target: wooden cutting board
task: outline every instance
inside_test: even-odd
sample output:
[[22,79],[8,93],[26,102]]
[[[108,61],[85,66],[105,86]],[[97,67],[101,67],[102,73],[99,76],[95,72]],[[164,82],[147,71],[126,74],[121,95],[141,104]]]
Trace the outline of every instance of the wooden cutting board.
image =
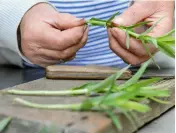
[[[58,65],[54,65],[52,66],[48,66],[46,69],[46,77],[50,79],[103,79],[115,73],[121,69],[117,68],[110,67],[98,66],[74,66]],[[132,71],[128,70],[124,72],[124,74],[118,79],[129,79],[131,76],[131,72]]]
[[[122,132],[118,132],[113,126],[111,120],[102,113],[90,112],[77,112],[65,110],[49,110],[35,109],[22,106],[18,104],[13,103],[12,101],[15,97],[19,97],[19,96],[9,95],[4,95],[0,94],[0,119],[6,116],[12,116],[13,120],[4,133],[40,133],[41,128],[45,126],[49,126],[54,125],[57,127],[57,133],[132,133],[142,126],[149,122],[158,117],[163,113],[174,106],[175,102],[174,103],[175,97],[175,79],[171,79],[167,80],[163,80],[158,84],[162,84],[168,81],[171,96],[164,100],[168,100],[172,103],[167,105],[160,104],[153,102],[148,103],[152,109],[150,112],[143,114],[138,114],[139,122],[134,129],[127,118],[120,113],[116,114],[119,116],[123,126],[124,127]],[[38,80],[16,86],[8,89],[36,90],[62,90],[66,89],[80,85],[84,83],[90,82],[90,80],[52,80],[43,78]],[[39,103],[51,104],[62,103],[62,104],[67,103],[75,103],[81,101],[86,98],[84,96],[70,97],[41,97],[31,96],[33,97],[25,96],[20,96],[22,98],[28,100]],[[120,82],[125,82],[121,80]]]
[[[46,69],[46,77],[49,79],[104,79],[113,74],[121,70],[120,69],[120,68],[109,67],[99,66],[74,66],[58,65],[54,65],[52,66],[48,66]],[[169,79],[170,78],[174,78],[175,76],[175,69],[165,69],[151,68],[147,68],[147,71],[143,74],[142,78],[160,77]],[[140,68],[138,67],[133,67],[123,73],[121,77],[118,79],[128,79]]]

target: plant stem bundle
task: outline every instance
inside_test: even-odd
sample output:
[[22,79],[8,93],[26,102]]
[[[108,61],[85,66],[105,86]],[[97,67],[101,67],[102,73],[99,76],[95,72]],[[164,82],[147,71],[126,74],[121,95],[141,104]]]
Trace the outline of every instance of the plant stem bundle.
[[15,102],[28,107],[43,109],[60,109],[64,110],[85,111],[100,111],[106,113],[112,120],[115,126],[120,130],[122,130],[122,126],[118,118],[114,113],[114,111],[119,111],[125,115],[132,123],[134,125],[133,119],[135,122],[134,114],[130,111],[135,111],[145,113],[152,109],[146,104],[142,103],[144,101],[152,100],[156,102],[164,104],[168,104],[168,101],[163,101],[159,98],[168,97],[169,95],[169,91],[167,88],[160,86],[153,86],[152,84],[157,82],[161,80],[161,78],[155,78],[147,79],[139,81],[140,77],[145,71],[147,67],[150,63],[151,59],[144,63],[138,71],[133,77],[122,84],[118,85],[116,81],[130,66],[130,65],[121,70],[102,81],[98,82],[93,82],[84,84],[78,87],[72,88],[70,90],[56,91],[46,91],[40,90],[36,91],[14,90],[7,90],[2,92],[5,94],[23,95],[40,96],[52,96],[75,95],[84,95],[88,96],[92,94],[102,94],[95,97],[87,97],[87,99],[78,103],[68,104],[45,104],[35,103],[19,98],[14,99]]

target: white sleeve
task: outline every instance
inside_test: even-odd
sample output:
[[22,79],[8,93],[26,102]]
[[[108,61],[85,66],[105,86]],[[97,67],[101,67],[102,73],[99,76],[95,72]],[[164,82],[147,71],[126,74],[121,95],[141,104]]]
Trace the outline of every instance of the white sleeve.
[[27,11],[33,6],[38,3],[43,2],[47,2],[47,0],[0,0],[0,54],[0,64],[12,64],[20,66],[22,66],[22,60],[23,56],[21,54],[19,50],[17,39],[17,29],[20,23],[22,18]]

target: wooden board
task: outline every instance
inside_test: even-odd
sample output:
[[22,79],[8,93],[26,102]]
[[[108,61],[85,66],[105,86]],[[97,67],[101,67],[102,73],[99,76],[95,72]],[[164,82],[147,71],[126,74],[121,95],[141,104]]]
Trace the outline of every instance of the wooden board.
[[[103,79],[115,73],[121,69],[117,68],[110,67],[98,66],[74,66],[58,65],[54,65],[52,66],[48,66],[46,69],[46,77],[49,79]],[[128,70],[118,79],[129,79],[131,76],[131,72],[132,71]]]
[[[44,125],[48,126],[54,124],[56,125],[58,130],[57,133],[118,133],[113,126],[111,120],[101,113],[91,112],[75,112],[64,110],[48,110],[34,109],[26,107],[16,104],[12,102],[13,98],[18,97],[13,95],[4,95],[0,94],[0,119],[5,116],[11,116],[14,118],[12,122],[4,133],[38,133]],[[170,108],[174,106],[175,102],[174,103],[175,82],[175,79],[165,80],[170,83],[169,89],[170,87],[171,96],[167,99],[172,103],[168,105],[164,105],[153,102],[149,103],[153,110],[145,114],[137,114],[140,121],[136,128],[133,128],[129,121],[121,114],[119,113],[120,118],[124,128],[121,133],[130,133],[134,132],[138,128],[144,125],[148,122],[159,116],[164,112]],[[85,83],[88,80],[51,80],[43,78],[32,82],[16,86],[9,89],[40,90],[61,90],[65,89]],[[46,103],[50,104],[57,103],[76,103],[86,98],[82,96],[72,97],[39,97],[19,96],[27,100],[33,101],[39,103]]]

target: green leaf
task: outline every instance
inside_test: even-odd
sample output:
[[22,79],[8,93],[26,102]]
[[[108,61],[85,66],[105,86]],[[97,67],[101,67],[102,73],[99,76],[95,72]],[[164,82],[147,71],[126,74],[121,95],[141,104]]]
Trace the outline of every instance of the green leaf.
[[172,29],[172,30],[162,36],[157,38],[158,39],[164,38],[172,35],[175,31],[175,29]]
[[116,77],[114,83],[114,84],[112,84],[111,88],[106,92],[104,97],[102,101],[103,102],[108,96],[115,87],[114,88],[115,84],[116,79],[118,79],[125,71],[129,69],[131,65],[128,65],[128,66],[124,68],[118,72],[116,73]]
[[164,53],[169,56],[173,58],[175,58],[175,52],[173,47],[168,45],[164,45],[166,44],[162,42],[159,42],[158,45],[159,45],[159,49]]
[[46,127],[44,127],[44,129],[43,127],[39,133],[49,133],[49,129]]
[[175,40],[174,36],[167,36],[165,37],[157,38],[158,41],[169,42],[175,42]]
[[168,89],[163,90],[163,89],[158,90],[160,89],[152,89],[154,90],[150,89],[141,89],[138,95],[140,96],[151,97],[169,97],[170,96],[169,91]]
[[[149,47],[143,42],[145,41],[142,41],[142,45],[143,45],[146,51],[154,63],[158,68],[159,70],[160,68],[159,66],[154,59],[152,54],[151,53]],[[158,48],[158,45],[157,46]]]
[[110,89],[113,84],[114,86],[114,83],[116,80],[117,79],[131,66],[129,64],[128,66],[121,70],[116,72],[117,73],[110,76],[104,80],[99,83],[94,85],[95,86],[90,87],[89,92],[99,92],[105,89],[109,88]]
[[77,87],[72,88],[71,90],[76,90],[85,89],[93,86],[99,83],[93,82],[89,82],[91,83],[87,83]]
[[111,16],[107,21],[107,22],[111,22],[118,14],[119,16],[119,12],[117,12]]
[[128,32],[128,30],[126,30],[126,46],[128,50],[130,46],[130,36]]
[[9,118],[4,118],[4,119],[0,121],[0,132],[2,132],[8,125],[12,119],[10,118],[12,117],[7,117]]
[[147,42],[154,45],[157,49],[158,48],[158,44],[156,39],[152,37],[148,36],[150,37],[147,37]]
[[146,112],[150,111],[150,107],[147,105],[132,101],[126,101],[126,102],[120,105],[119,106],[129,110],[134,110],[142,113],[146,113]]
[[169,101],[165,101],[158,99],[154,97],[150,97],[150,99],[158,103],[163,104],[170,104],[170,102]]
[[89,92],[91,93],[92,92],[100,92],[104,90],[105,89],[110,88],[113,83],[115,78],[116,78],[116,75],[111,75],[111,76],[107,78],[99,83],[89,88]]
[[123,84],[118,87],[117,86],[117,90],[121,90],[125,88],[129,87],[129,86],[134,84],[138,81],[145,71],[147,67],[151,62],[151,59],[150,59],[144,63],[143,64],[134,76],[127,81]]
[[133,25],[127,26],[125,27],[128,28],[134,28],[145,25],[152,22],[153,21],[147,21],[143,22],[140,22]]
[[108,110],[105,111],[106,113],[111,119],[115,127],[120,131],[122,131],[122,126],[120,122],[119,117],[115,115],[112,111]]
[[160,81],[162,78],[161,78],[155,77],[157,78],[153,78],[140,81],[135,84],[132,85],[125,89],[127,91],[134,91],[136,89],[141,89],[141,87],[144,87],[156,82]]
[[120,13],[118,12],[116,13],[109,18],[106,23],[107,27],[112,27],[112,23],[110,22]]
[[148,35],[146,34],[150,33],[153,29],[164,17],[161,18],[152,25],[151,27],[141,34],[141,36]]
[[92,104],[91,100],[87,99],[85,100],[84,100],[81,106],[81,110],[91,110],[93,106],[93,102]]

